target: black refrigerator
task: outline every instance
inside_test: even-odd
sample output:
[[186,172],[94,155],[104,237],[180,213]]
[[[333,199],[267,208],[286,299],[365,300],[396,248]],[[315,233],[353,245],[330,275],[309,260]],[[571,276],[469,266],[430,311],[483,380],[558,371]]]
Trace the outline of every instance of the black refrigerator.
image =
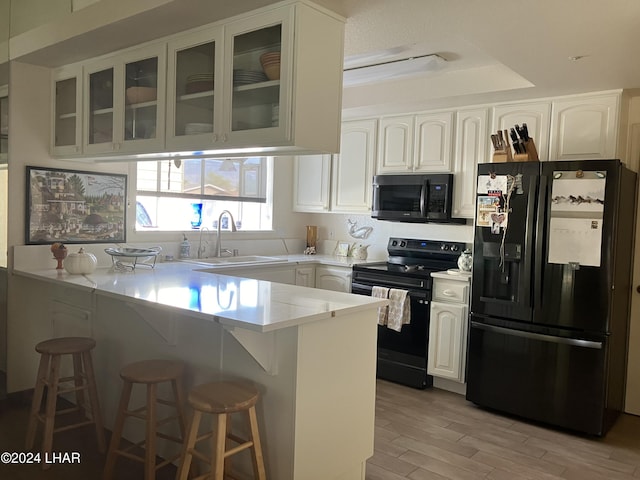
[[604,435],[623,408],[624,401],[636,201],[636,175],[617,160],[589,160],[584,161],[525,162],[480,164],[478,169],[467,371],[467,399],[481,406],[559,427],[595,435]]

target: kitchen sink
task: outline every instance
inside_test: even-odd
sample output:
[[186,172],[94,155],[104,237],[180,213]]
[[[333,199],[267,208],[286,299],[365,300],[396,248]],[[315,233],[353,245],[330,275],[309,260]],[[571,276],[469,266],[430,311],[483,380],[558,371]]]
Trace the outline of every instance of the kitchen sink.
[[284,262],[287,260],[280,257],[253,255],[248,255],[244,256],[218,257],[195,259],[183,259],[182,261],[193,263],[215,265],[233,265],[266,263],[279,262]]

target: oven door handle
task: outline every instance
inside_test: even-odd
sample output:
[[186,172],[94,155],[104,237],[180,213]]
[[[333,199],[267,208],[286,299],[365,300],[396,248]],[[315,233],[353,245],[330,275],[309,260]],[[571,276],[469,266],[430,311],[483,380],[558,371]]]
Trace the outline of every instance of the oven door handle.
[[[373,287],[372,285],[363,284],[361,283],[353,282],[351,286],[352,288],[352,293],[360,294],[365,295],[371,295]],[[428,293],[414,290],[408,290],[408,295],[411,299],[416,301],[421,304],[425,304],[429,303]]]

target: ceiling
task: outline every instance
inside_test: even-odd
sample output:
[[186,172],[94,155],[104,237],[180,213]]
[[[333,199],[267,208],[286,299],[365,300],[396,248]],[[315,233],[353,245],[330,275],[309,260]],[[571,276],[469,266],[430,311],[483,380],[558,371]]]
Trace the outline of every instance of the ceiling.
[[[345,44],[345,57],[401,46],[412,45],[425,53],[438,53],[448,60],[443,69],[436,73],[383,83],[345,89],[343,98],[344,116],[352,116],[374,111],[387,112],[406,112],[408,106],[434,108],[623,88],[628,89],[640,87],[640,59],[633,53],[640,40],[640,2],[635,0],[538,0],[525,2],[521,0],[316,0],[346,17]],[[580,60],[569,60],[582,55]]]
[[[640,44],[640,0],[538,0],[526,2],[522,0],[314,0],[319,4],[346,17],[345,56],[369,54],[388,49],[405,49],[400,55],[437,53],[447,60],[442,68],[434,73],[344,89],[342,114],[345,118],[370,114],[391,113],[606,90],[640,88],[640,59],[635,58],[635,46]],[[80,36],[60,41],[56,49],[42,49],[25,56],[24,60],[51,66],[62,61],[56,54],[65,51],[65,62],[70,63],[69,53],[73,52],[77,60],[176,32],[276,2],[267,0],[156,0],[157,7],[146,12],[114,23],[111,28],[92,31],[92,38]],[[117,3],[121,0],[110,0],[96,4]],[[569,57],[583,57],[574,62]]]

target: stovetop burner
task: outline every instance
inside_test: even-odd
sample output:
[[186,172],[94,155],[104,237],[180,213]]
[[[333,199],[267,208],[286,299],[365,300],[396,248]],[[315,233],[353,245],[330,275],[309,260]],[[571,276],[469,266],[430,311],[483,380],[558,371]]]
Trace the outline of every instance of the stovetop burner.
[[425,277],[429,277],[431,272],[448,270],[457,266],[457,260],[460,254],[466,247],[465,243],[436,241],[413,239],[390,238],[387,249],[389,256],[388,262],[354,265],[354,271],[370,271],[383,272],[387,274],[398,274]]

